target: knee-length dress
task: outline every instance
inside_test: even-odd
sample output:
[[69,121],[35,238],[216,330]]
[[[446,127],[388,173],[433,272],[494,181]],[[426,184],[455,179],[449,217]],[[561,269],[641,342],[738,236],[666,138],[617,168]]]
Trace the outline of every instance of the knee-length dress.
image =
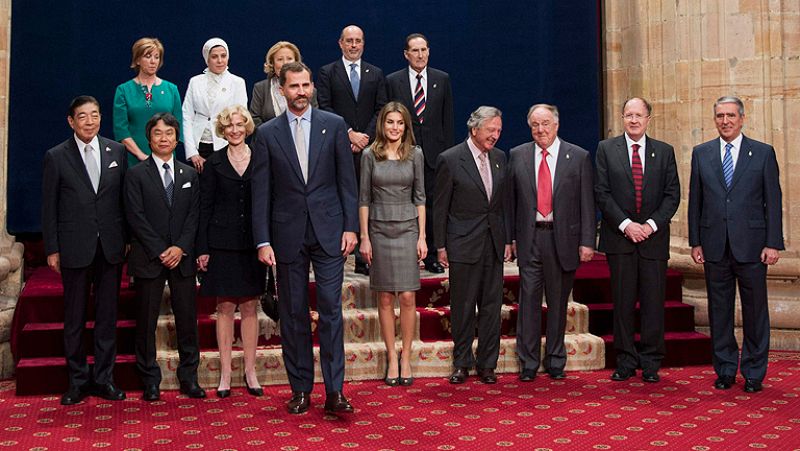
[[368,231],[372,248],[373,257],[370,269],[370,288],[376,291],[411,291],[419,289],[420,279],[417,255],[417,243],[419,235],[417,206],[425,205],[424,174],[424,157],[419,146],[412,148],[413,157],[406,160],[376,160],[370,148],[365,149],[362,156],[359,203],[360,207],[369,206]]

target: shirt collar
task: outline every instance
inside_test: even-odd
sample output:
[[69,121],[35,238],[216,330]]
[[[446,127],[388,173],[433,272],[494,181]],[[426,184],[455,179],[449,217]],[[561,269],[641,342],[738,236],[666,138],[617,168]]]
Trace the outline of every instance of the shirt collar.
[[[482,152],[474,143],[471,136],[467,138],[467,144],[470,151],[473,157],[473,159],[477,160],[479,156]],[[488,153],[487,151],[487,155],[488,157]]]
[[417,74],[422,75],[423,80],[427,80],[427,66],[420,72],[418,72],[410,66],[408,66],[409,75],[411,78],[416,80]]
[[[553,142],[547,149],[548,154],[554,156],[552,157],[557,158],[560,147],[560,141],[557,136]],[[540,154],[541,150],[540,146],[534,142],[535,150],[536,154]]]
[[[84,149],[87,144],[78,138],[76,134],[73,134],[76,144],[81,153],[83,153]],[[100,150],[98,138],[96,134],[88,144],[90,144],[94,150],[98,151]]]
[[360,70],[361,64],[361,58],[355,61],[353,61],[347,60],[343,55],[342,59],[344,66],[349,72],[351,64],[355,63],[358,70]]
[[645,148],[646,139],[646,135],[643,134],[641,138],[637,141],[635,141],[625,132],[624,134],[628,150],[629,149],[631,149],[633,144],[637,144],[640,146],[640,150]]
[[[298,118],[298,115],[297,115],[293,113],[287,107],[286,111],[288,123],[291,124]],[[299,116],[300,117],[310,122],[311,120],[311,112],[312,108],[313,107],[309,106],[302,115]]]
[[[743,138],[743,134],[739,132],[739,135],[730,142],[733,146],[734,149],[740,149]],[[727,143],[724,139],[720,137],[720,145],[723,150],[724,148]]]
[[170,156],[168,160],[163,160],[158,156],[155,154],[151,154],[158,167],[163,170],[163,163],[166,163],[165,162],[169,165],[173,172],[174,172],[174,158],[171,153]]

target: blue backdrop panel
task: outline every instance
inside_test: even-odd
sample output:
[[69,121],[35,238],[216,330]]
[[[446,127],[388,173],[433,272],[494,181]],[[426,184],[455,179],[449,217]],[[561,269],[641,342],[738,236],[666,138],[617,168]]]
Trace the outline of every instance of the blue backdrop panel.
[[189,78],[206,68],[201,55],[202,43],[216,35],[226,40],[230,49],[230,71],[245,78],[249,93],[254,83],[263,79],[262,64],[267,49],[277,40],[289,40],[300,46],[305,62],[314,70],[342,56],[336,42],[343,26],[353,23],[364,28],[366,40],[365,60],[381,67],[386,74],[405,67],[402,51],[406,34],[418,31],[427,35],[431,44],[431,66],[450,72],[454,92],[457,142],[466,136],[465,122],[470,111],[483,104],[494,105],[504,112],[504,130],[498,146],[506,150],[531,139],[524,117],[530,105],[541,102],[555,103],[561,111],[560,136],[593,151],[601,133],[600,100],[599,17],[598,0],[547,2],[435,2],[416,0],[398,3],[341,1],[299,3],[255,1],[226,2],[199,0],[191,2],[68,1],[14,0],[12,9],[11,76],[9,139],[8,230],[15,233],[40,231],[41,163],[45,150],[72,135],[66,121],[66,109],[71,98],[84,93],[97,97],[104,113],[101,134],[111,138],[114,87],[135,75],[129,67],[131,44],[141,36],[157,36],[165,45],[164,65],[158,76],[177,84],[183,97]]

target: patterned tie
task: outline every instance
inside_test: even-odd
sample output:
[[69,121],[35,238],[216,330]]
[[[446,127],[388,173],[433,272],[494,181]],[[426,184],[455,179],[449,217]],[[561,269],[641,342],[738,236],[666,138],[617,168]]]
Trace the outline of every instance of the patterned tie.
[[632,150],[633,148],[631,166],[634,185],[635,199],[636,213],[640,213],[642,202],[642,193],[643,171],[641,159],[639,153],[640,144],[632,144]]
[[296,120],[295,135],[295,143],[297,155],[300,165],[304,181],[307,182],[308,172],[308,158],[304,132],[301,124],[302,118],[298,117]]
[[537,180],[537,210],[543,217],[547,217],[552,211],[552,186],[551,173],[547,159],[548,153],[546,149],[542,149],[542,158],[539,166]]
[[423,86],[421,82],[422,78],[422,74],[417,74],[417,84],[415,89],[414,98],[414,105],[415,113],[417,117],[420,124],[424,123],[424,112],[426,104],[425,94]]
[[350,81],[353,93],[355,98],[358,99],[359,90],[360,86],[360,80],[359,73],[357,69],[357,63],[350,63]]
[[93,154],[92,150],[93,150],[92,146],[87,144],[84,148],[85,156],[85,163],[89,177],[95,192],[95,194],[98,190],[100,176],[98,167],[97,162]]
[[480,164],[479,165],[479,170],[482,181],[487,195],[487,199],[491,201],[492,193],[492,188],[491,175],[487,157],[486,153],[482,152],[479,155]]
[[172,205],[174,188],[174,182],[170,172],[170,168],[169,164],[165,162],[162,166],[165,169],[163,179],[166,195],[169,205]]
[[733,173],[734,171],[733,160],[731,152],[733,146],[730,142],[725,145],[725,152],[722,164],[723,168],[723,174],[727,189],[731,187]]

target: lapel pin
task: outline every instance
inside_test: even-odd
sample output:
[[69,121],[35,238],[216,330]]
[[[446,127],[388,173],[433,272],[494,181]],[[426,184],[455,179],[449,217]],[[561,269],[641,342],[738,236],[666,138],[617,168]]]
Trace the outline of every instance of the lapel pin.
[[226,88],[223,87],[221,90],[222,92],[226,92]]
[[565,157],[566,159],[570,159],[570,154],[566,154]]
[[183,172],[182,167],[180,170],[179,168],[179,173],[182,174]]
[[321,133],[324,134],[326,133],[326,129],[323,129]]
[[500,165],[496,163],[496,168],[499,169],[500,167]]
[[651,157],[654,158],[655,157],[655,153],[653,153],[655,152],[651,153]]
[[752,151],[749,151],[748,154],[748,156],[752,156]]
[[433,85],[433,88],[437,88],[437,84],[435,82]]
[[365,73],[367,73],[371,70],[367,68],[366,70],[365,68]]
[[105,149],[106,152],[110,152],[110,147],[107,146]]

